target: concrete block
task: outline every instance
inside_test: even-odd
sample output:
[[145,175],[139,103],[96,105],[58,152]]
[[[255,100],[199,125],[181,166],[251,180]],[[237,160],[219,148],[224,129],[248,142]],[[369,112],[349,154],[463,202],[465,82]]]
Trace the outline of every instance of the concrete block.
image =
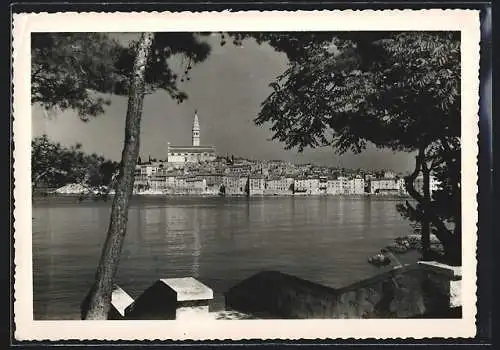
[[127,307],[131,305],[135,301],[132,297],[121,288],[119,286],[115,286],[112,294],[111,303],[111,307],[108,315],[108,319],[113,320],[119,320],[125,318],[125,311]]
[[183,319],[197,317],[208,316],[209,310],[209,304],[213,297],[213,291],[202,283],[191,277],[183,278],[161,279],[156,282],[139,296],[136,301],[126,308],[125,313],[127,319],[157,320],[161,320]]
[[462,289],[461,280],[453,280],[451,281],[450,282],[450,308],[455,308],[460,307],[462,306],[461,291]]
[[449,307],[452,308],[462,307],[461,294],[461,283],[462,275],[461,266],[452,266],[431,261],[422,261],[417,264],[425,271],[429,273],[428,278],[434,281],[436,285],[441,285],[444,293],[449,300]]

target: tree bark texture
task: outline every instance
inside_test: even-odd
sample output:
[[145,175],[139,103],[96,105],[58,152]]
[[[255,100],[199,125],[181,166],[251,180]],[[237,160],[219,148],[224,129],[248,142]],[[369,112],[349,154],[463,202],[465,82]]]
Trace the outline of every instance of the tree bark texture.
[[140,38],[132,73],[126,118],[125,137],[120,171],[115,190],[107,236],[101,255],[95,278],[94,284],[81,306],[81,315],[84,320],[106,320],[110,309],[111,297],[114,286],[114,281],[118,267],[122,248],[126,233],[128,214],[129,201],[132,194],[135,177],[135,168],[138,158],[140,143],[140,125],[142,114],[145,91],[145,74],[147,62],[154,37],[154,33],[143,33]]
[[[416,163],[414,172],[405,179],[405,186],[408,194],[420,204],[422,208],[422,215],[424,218],[422,224],[422,244],[425,255],[426,250],[426,246],[430,246],[430,231],[428,239],[423,237],[428,235],[424,230],[425,222],[434,225],[436,229],[435,233],[437,237],[443,245],[446,256],[450,263],[459,265],[461,262],[461,226],[458,222],[453,234],[443,222],[434,212],[431,207],[430,188],[430,173],[425,163],[425,148],[421,148],[416,158]],[[414,187],[414,182],[420,171],[424,172],[424,194],[420,194]],[[407,203],[407,207],[414,209]],[[427,171],[427,177],[425,173]]]
[[[427,260],[430,250],[430,229],[429,210],[424,208],[423,215],[421,234],[422,252],[424,260]],[[430,172],[425,161],[421,165],[422,169],[423,181],[423,196],[426,204],[429,204],[431,201],[430,186]]]

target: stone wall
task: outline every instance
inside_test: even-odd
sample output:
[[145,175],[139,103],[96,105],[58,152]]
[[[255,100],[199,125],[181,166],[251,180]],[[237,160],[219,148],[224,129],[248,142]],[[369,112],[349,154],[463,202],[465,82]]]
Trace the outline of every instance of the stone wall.
[[264,271],[253,276],[230,289],[225,295],[226,301],[226,309],[233,309],[238,311],[257,315],[261,317],[297,318],[318,317],[330,315],[333,311],[332,307],[335,305],[336,295],[333,289],[320,285],[289,275],[274,271]]
[[428,316],[429,317],[447,317],[450,309],[460,307],[460,269],[432,262],[421,262],[416,264],[400,267],[339,289],[334,289],[275,271],[260,272],[230,289],[226,294],[226,308],[267,317],[290,318],[407,318]]

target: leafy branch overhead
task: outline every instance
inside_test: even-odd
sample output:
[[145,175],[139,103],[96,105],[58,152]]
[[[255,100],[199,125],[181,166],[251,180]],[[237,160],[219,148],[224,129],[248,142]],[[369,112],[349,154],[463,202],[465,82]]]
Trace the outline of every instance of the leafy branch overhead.
[[[197,33],[156,33],[155,38],[152,45],[151,54],[148,60],[146,72],[146,91],[150,93],[158,89],[166,90],[177,102],[181,102],[187,97],[186,93],[179,90],[176,83],[183,78],[173,71],[169,64],[169,60],[177,55],[181,55],[187,58],[187,64],[184,68],[183,76],[187,76],[193,65],[202,62],[209,56],[211,49],[210,45],[202,41]],[[130,74],[135,57],[136,49],[135,41],[130,47],[123,51],[116,64],[118,73],[124,75]],[[119,87],[114,93],[124,94],[128,94],[128,80],[126,84]]]
[[437,32],[372,34],[374,40],[367,40],[367,36],[338,33],[332,41],[337,49],[333,53],[331,47],[332,40],[311,40],[306,51],[299,51],[301,57],[290,61],[288,69],[271,84],[273,91],[263,103],[261,112],[255,120],[257,124],[271,123],[271,129],[274,133],[273,138],[285,143],[287,148],[298,147],[300,151],[305,147],[332,146],[341,153],[348,151],[361,152],[369,141],[379,147],[388,147],[394,150],[414,151],[420,144],[428,144],[442,137],[455,137],[460,135],[460,43],[458,34]]
[[[225,33],[238,45],[248,38],[253,38],[259,43],[266,42],[277,50],[286,54],[289,61],[288,69],[270,84],[272,91],[262,104],[260,113],[255,120],[257,125],[269,124],[275,140],[282,142],[287,149],[296,148],[301,151],[306,147],[330,146],[339,154],[349,151],[360,153],[370,143],[379,148],[387,148],[397,151],[417,152],[414,172],[405,179],[407,191],[417,203],[416,207],[409,203],[398,208],[405,217],[422,223],[422,236],[427,242],[431,228],[445,246],[449,259],[459,264],[461,258],[460,195],[460,75],[460,34],[456,32],[359,32],[309,33]],[[430,199],[429,182],[431,171],[440,182],[440,187]],[[424,194],[415,190],[415,180],[420,173],[424,178]],[[225,39],[221,33],[221,44]]]
[[[58,109],[75,109],[83,120],[104,113],[104,107],[111,102],[103,94],[127,95],[130,84],[130,77],[135,56],[135,40],[128,46],[124,46],[106,34],[98,33],[34,33],[32,37],[32,65],[31,69],[32,87],[32,103],[40,103],[45,110]],[[200,62],[207,58],[210,52],[210,46],[201,40],[197,33],[156,33],[152,49],[152,54],[148,61],[146,75],[146,92],[150,93],[158,89],[166,90],[179,104],[188,96],[176,86],[179,78],[170,65],[168,60],[177,54],[188,58],[187,72],[192,65]]]

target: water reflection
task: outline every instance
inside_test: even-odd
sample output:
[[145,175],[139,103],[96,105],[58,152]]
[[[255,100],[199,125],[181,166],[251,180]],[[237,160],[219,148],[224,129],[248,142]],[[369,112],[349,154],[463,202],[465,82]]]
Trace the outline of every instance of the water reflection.
[[144,211],[144,220],[147,225],[154,225],[159,223],[160,221],[160,216],[161,208],[147,207]]
[[[335,287],[344,285],[379,272],[366,263],[366,259],[396,236],[409,229],[409,224],[400,217],[395,208],[396,202],[360,200],[341,198],[274,197],[270,198],[156,199],[134,199],[131,203],[127,236],[116,282],[135,297],[159,278],[195,276],[214,289],[216,308],[224,308],[223,293],[234,284],[261,270],[278,270]],[[109,221],[110,206],[101,204],[85,205],[70,203],[60,204],[50,202],[33,206],[33,232],[34,310],[36,319],[61,318],[79,318],[79,302],[92,281]]]
[[345,218],[344,211],[346,201],[344,198],[340,198],[339,201],[336,202],[337,206],[337,216],[339,223],[339,224],[343,224],[345,222]]
[[372,208],[371,201],[362,201],[363,207],[363,211],[362,209],[363,215],[363,220],[364,224],[368,227],[371,227],[372,225]]
[[199,258],[201,254],[200,231],[200,224],[198,214],[198,208],[195,208],[194,210],[193,225],[193,238],[194,238],[192,251],[193,261],[191,269],[191,275],[196,278],[199,277],[199,271],[200,267]]

